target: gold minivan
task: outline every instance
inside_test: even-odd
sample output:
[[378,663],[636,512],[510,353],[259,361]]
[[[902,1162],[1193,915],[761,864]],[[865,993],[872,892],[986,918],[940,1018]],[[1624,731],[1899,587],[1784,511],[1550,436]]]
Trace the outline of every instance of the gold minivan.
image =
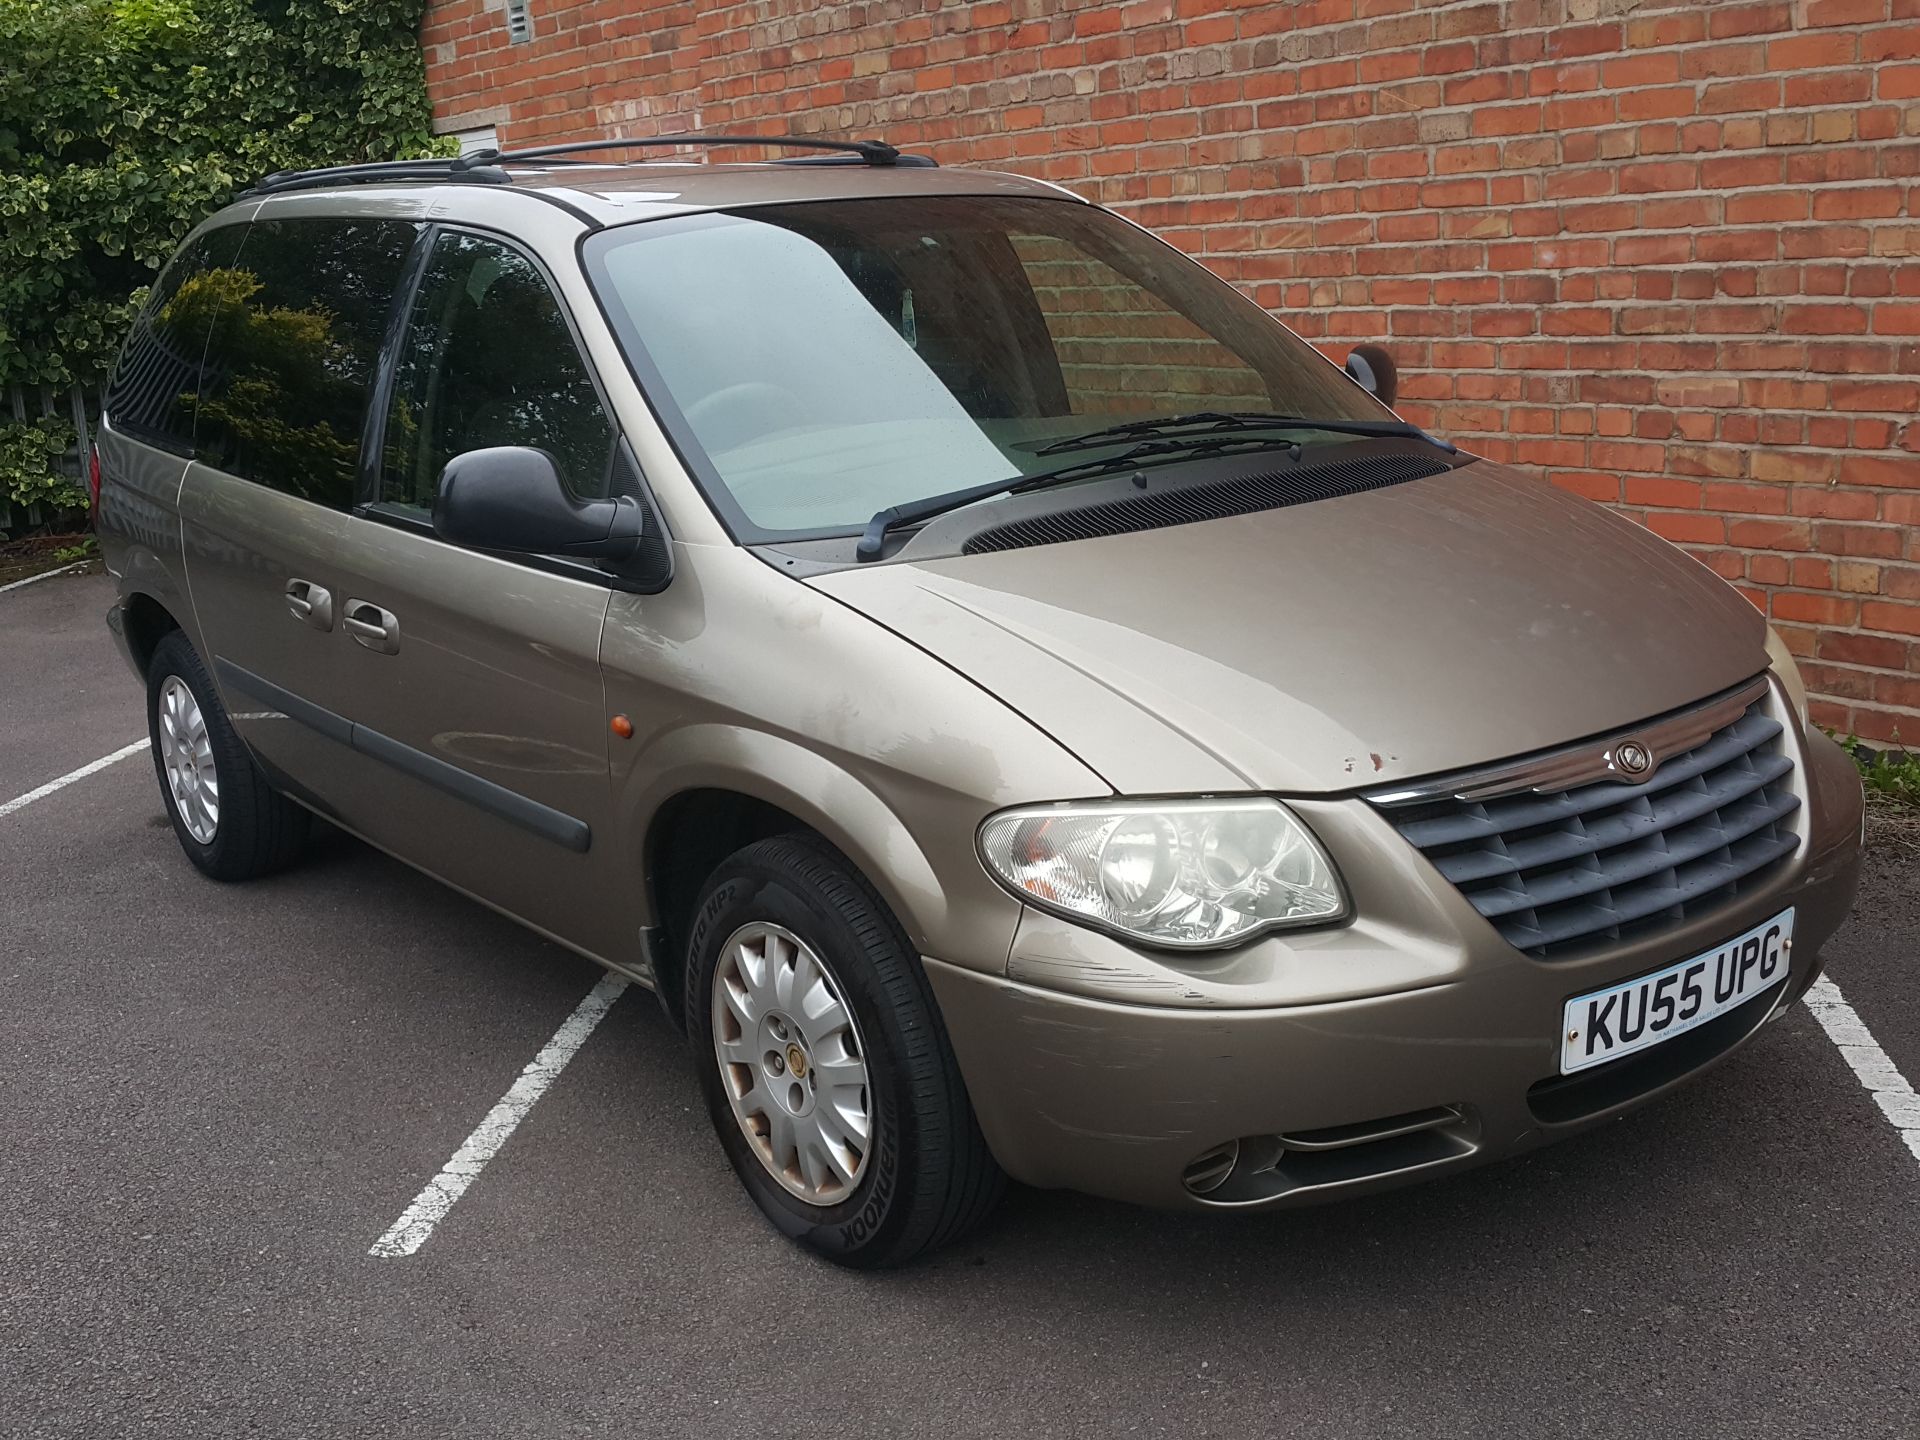
[[1283,1207],[1448,1173],[1565,1135],[1669,1090],[1740,1046],[1805,992],[1854,892],[1863,802],[1849,759],[1810,726],[1796,665],[1750,604],[1706,569],[1636,525],[1396,419],[1384,355],[1335,366],[1211,273],[1116,215],[1033,179],[939,168],[880,143],[696,137],[806,151],[762,163],[604,163],[626,141],[271,176],[195,230],[154,288],[110,384],[95,462],[97,528],[120,594],[108,620],[145,685],[161,791],[187,857],[217,880],[251,878],[295,860],[314,814],[655,991],[688,1040],[720,1141],[752,1198],[781,1230],[846,1265],[895,1265],[978,1224],[1007,1178],[1188,1210]]

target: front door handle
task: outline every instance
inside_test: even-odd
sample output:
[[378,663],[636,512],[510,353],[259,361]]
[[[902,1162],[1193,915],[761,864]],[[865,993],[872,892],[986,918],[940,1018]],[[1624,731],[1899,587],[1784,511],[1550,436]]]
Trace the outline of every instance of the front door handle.
[[365,601],[349,598],[343,622],[344,627],[360,645],[378,653],[389,654],[397,653],[400,642],[400,629],[397,617],[389,611]]
[[285,588],[285,597],[288,610],[293,617],[322,631],[330,631],[333,627],[333,601],[328,590],[303,579],[291,578]]

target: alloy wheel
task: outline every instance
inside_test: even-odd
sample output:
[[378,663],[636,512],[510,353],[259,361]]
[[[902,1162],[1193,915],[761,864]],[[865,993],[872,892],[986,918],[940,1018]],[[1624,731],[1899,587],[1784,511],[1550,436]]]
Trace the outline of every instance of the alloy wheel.
[[167,783],[178,816],[191,837],[201,845],[211,844],[217,831],[219,816],[219,783],[206,722],[192,691],[178,675],[168,675],[162,683],[158,703],[158,741]]
[[714,973],[710,1008],[715,1054],[735,1119],[761,1165],[790,1193],[809,1204],[826,1207],[844,1201],[858,1184],[871,1154],[872,1112],[865,1050],[842,987],[824,960],[802,939],[778,925],[756,922],[741,927],[724,943]]

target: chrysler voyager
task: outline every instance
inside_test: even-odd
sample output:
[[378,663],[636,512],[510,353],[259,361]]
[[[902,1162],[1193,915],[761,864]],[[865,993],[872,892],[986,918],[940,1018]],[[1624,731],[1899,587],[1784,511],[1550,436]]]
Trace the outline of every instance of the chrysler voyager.
[[1853,893],[1863,805],[1850,761],[1810,725],[1795,663],[1750,604],[1703,566],[1627,520],[1399,420],[1383,354],[1332,364],[1230,286],[1125,219],[1037,180],[941,168],[877,142],[779,141],[801,157],[743,163],[609,162],[634,140],[270,176],[194,231],[156,284],[112,378],[92,469],[97,526],[119,594],[108,620],[145,687],[160,792],[187,859],[216,880],[245,880],[293,862],[315,815],[654,991],[689,1044],[719,1142],[751,1197],[780,1230],[846,1265],[895,1265],[978,1224],[1006,1179],[1198,1211],[1282,1207],[1450,1173],[1566,1135],[1670,1090],[1750,1040],[1806,990]]

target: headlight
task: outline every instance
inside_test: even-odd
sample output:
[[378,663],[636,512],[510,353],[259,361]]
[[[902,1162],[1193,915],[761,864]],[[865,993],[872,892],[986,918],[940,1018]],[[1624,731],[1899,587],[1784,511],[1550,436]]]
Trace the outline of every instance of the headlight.
[[1345,896],[1325,851],[1291,812],[1274,800],[1259,798],[1234,801],[1171,801],[1023,807],[994,815],[982,825],[978,844],[987,868],[1019,897],[1037,906],[1155,946],[1204,949],[1239,942],[1265,929],[1324,923],[1345,917]]
[[1767,650],[1771,670],[1778,676],[1804,729],[1808,718],[1807,693],[1796,660],[1778,634],[1769,625],[1767,635]]

